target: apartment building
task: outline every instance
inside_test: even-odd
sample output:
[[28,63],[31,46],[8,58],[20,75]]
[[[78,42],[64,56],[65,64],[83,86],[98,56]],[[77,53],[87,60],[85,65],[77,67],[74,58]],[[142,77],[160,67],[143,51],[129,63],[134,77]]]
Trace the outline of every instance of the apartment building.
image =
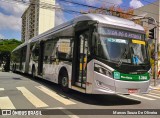
[[29,6],[23,14],[22,17],[22,32],[21,36],[22,41],[26,41],[37,35],[42,33],[54,27],[55,23],[55,9],[53,9],[55,5],[55,0],[30,0],[30,4]]
[[[148,5],[141,7],[137,9],[135,9],[134,14],[137,15],[145,15],[145,17],[150,17],[154,18],[157,22],[157,23],[158,27],[157,25],[156,35],[158,42],[159,47],[158,52],[160,52],[160,26],[159,28],[160,24],[160,6],[159,8],[160,4],[160,0],[157,0],[157,1]],[[154,22],[151,22],[147,20],[145,20],[147,21],[142,23],[143,26],[146,30],[147,32],[150,28],[151,29],[156,26],[152,24]],[[158,60],[158,65],[157,63],[158,67],[158,71],[160,71],[160,57]],[[155,46],[154,45],[155,41],[153,38],[152,43],[153,41],[153,45],[150,46]],[[152,73],[154,70],[154,65],[152,65]],[[153,50],[154,47],[152,47]]]
[[[154,18],[157,22],[158,26],[159,25],[160,19],[160,9],[159,4],[160,6],[160,0],[157,1],[151,4],[146,5],[137,9],[135,9],[134,14],[137,15],[145,15],[145,17],[150,17]],[[151,24],[149,20],[149,23],[147,19],[145,23],[144,21],[143,24],[142,24],[146,30],[148,30],[154,27],[154,24],[153,26],[154,23],[152,25],[152,21]],[[160,44],[160,27],[157,27],[157,35],[158,41]]]

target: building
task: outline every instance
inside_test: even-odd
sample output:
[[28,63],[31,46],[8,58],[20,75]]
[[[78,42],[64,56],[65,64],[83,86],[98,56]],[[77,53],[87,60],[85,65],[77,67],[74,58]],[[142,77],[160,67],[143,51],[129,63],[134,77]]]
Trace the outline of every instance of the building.
[[[141,7],[137,9],[135,9],[134,14],[137,15],[147,14],[146,17],[150,17],[154,18],[157,22],[158,27],[157,28],[156,32],[156,36],[158,43],[159,46],[160,46],[160,27],[159,28],[160,23],[159,25],[160,21],[160,9],[159,4],[160,6],[160,0],[157,0],[157,1],[148,5]],[[151,21],[151,24],[149,20],[149,23],[143,22],[143,24],[142,24],[146,30],[147,31],[153,28],[155,25],[153,25]],[[158,60],[158,65],[157,63],[158,69],[159,72],[160,70],[160,58]],[[154,65],[152,63],[152,74],[154,70]],[[152,42],[153,40],[153,45],[154,47],[154,44],[155,40],[153,38]],[[160,51],[160,47],[159,48],[158,50],[158,54]],[[153,49],[155,47],[151,48]],[[160,55],[158,56],[160,57]]]
[[22,17],[22,32],[21,36],[22,41],[26,41],[37,35],[42,33],[54,27],[55,21],[55,10],[50,8],[50,7],[54,7],[55,3],[55,0],[30,0],[30,4],[29,6],[23,14]]
[[[160,6],[160,0],[157,1],[151,4],[146,5],[137,9],[135,9],[134,14],[137,15],[142,15],[146,14],[146,17],[151,17],[155,19],[157,22],[159,26],[160,18],[160,9],[159,4]],[[154,25],[153,24],[149,24],[145,22],[143,22],[143,25],[146,30],[148,30],[154,27]],[[160,42],[160,27],[157,27],[157,37],[159,44]],[[147,21],[148,23],[148,20]]]

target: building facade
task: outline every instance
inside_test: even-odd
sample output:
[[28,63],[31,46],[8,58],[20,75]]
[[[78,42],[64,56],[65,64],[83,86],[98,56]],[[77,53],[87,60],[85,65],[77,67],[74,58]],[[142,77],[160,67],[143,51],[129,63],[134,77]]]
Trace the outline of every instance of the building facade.
[[[160,6],[160,0],[157,0],[157,1],[148,5],[141,7],[137,9],[135,9],[134,14],[137,15],[145,15],[145,17],[150,17],[154,18],[157,22],[157,26],[158,25],[156,29],[156,36],[158,43],[159,47],[158,45],[159,49],[158,47],[158,54],[160,51],[160,9],[159,4]],[[142,24],[144,28],[145,28],[148,33],[149,36],[149,32],[148,31],[153,28],[155,27],[154,22],[151,22],[147,20],[143,20],[147,22],[143,22]],[[160,71],[160,59],[159,57],[158,60],[158,64],[155,65],[158,67],[158,71]],[[150,52],[152,48],[153,49],[154,49],[155,39],[152,40],[152,45],[150,46],[154,46],[150,48]],[[152,63],[151,62],[152,66],[152,74],[154,70],[154,64]],[[158,56],[160,57],[160,55]]]
[[[137,9],[135,9],[134,14],[137,15],[141,15],[139,16],[144,15],[146,16],[144,17],[150,17],[154,18],[157,22],[157,25],[159,26],[160,18],[160,9],[159,4],[160,6],[160,0],[157,1],[151,4],[141,7]],[[147,19],[145,23],[144,21],[143,24],[142,24],[147,31],[150,29],[151,29],[156,25],[152,25],[155,23],[151,22],[151,24]],[[157,27],[157,35],[156,33],[158,41],[160,44],[160,27],[159,27]]]
[[54,27],[55,23],[55,9],[53,9],[55,5],[55,0],[30,0],[30,4],[29,6],[23,14],[22,17],[22,32],[21,36],[22,41],[26,41],[32,38],[33,37],[38,35]]

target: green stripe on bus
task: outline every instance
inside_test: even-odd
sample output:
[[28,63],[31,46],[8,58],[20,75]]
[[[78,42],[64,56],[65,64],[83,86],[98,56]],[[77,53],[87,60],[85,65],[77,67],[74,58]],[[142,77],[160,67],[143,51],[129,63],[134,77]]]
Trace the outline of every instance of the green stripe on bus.
[[121,73],[117,71],[114,71],[113,76],[115,77],[113,78],[117,80],[130,81],[146,81],[150,79],[149,73],[141,74],[127,74]]

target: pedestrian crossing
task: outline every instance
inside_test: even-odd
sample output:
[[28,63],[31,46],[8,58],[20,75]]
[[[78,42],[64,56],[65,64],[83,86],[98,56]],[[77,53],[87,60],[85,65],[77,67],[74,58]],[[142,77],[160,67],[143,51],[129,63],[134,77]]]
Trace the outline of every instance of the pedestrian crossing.
[[13,104],[9,98],[10,97],[0,97],[0,108],[3,109],[15,109],[14,105]]
[[155,99],[143,96],[134,94],[132,94],[130,95],[136,97],[141,98],[147,100],[155,100]]
[[4,89],[5,88],[0,88],[0,91],[3,91]]
[[69,100],[64,98],[52,91],[42,86],[36,86],[36,88],[42,91],[53,98],[66,105],[70,105],[75,104],[75,103]]
[[125,96],[126,95],[121,95],[121,96],[129,99],[138,100],[148,100],[152,101],[156,100],[160,100],[160,91],[156,90],[153,90],[151,91],[147,94],[132,94]]
[[37,97],[24,87],[15,87],[20,91],[21,91],[26,98],[37,108],[44,107],[48,107],[48,105],[46,104]]
[[[57,93],[48,88],[44,86],[34,86],[35,92],[39,91],[38,93],[36,95],[35,93],[26,87],[20,86],[22,87],[16,87],[14,88],[22,94],[19,95],[22,95],[28,102],[34,106],[34,108],[50,108],[54,106],[50,106],[50,105],[47,100],[45,102],[44,99],[40,98],[42,96],[38,95],[40,91],[41,93],[43,93],[44,96],[51,97],[49,98],[56,101],[60,104],[65,105],[75,105],[76,103],[71,99],[69,99],[65,96],[59,95],[59,93]],[[152,90],[147,94],[139,94],[123,95],[120,96],[124,97],[128,99],[141,100],[149,100],[151,101],[160,100],[160,91],[156,90]],[[0,96],[0,109],[16,109],[16,103],[14,103],[10,97],[10,96],[5,95],[7,96]],[[6,91],[5,90],[5,88],[0,88],[0,92]],[[56,105],[55,107],[57,107]]]
[[[49,108],[50,106],[50,105],[44,102],[30,91],[25,87],[16,87],[17,91],[20,91],[24,97],[25,98],[36,108]],[[39,90],[39,92],[42,92],[49,96],[53,99],[58,101],[59,102],[64,105],[71,105],[76,104],[76,103],[63,96],[58,95],[58,93],[53,92],[55,91],[50,90],[47,88],[43,86],[35,86],[34,88]],[[13,109],[17,108],[13,105],[14,101],[12,104],[12,100],[7,96],[5,96],[1,97],[0,95],[0,109]],[[0,88],[0,91],[5,91],[5,89],[4,88]]]

